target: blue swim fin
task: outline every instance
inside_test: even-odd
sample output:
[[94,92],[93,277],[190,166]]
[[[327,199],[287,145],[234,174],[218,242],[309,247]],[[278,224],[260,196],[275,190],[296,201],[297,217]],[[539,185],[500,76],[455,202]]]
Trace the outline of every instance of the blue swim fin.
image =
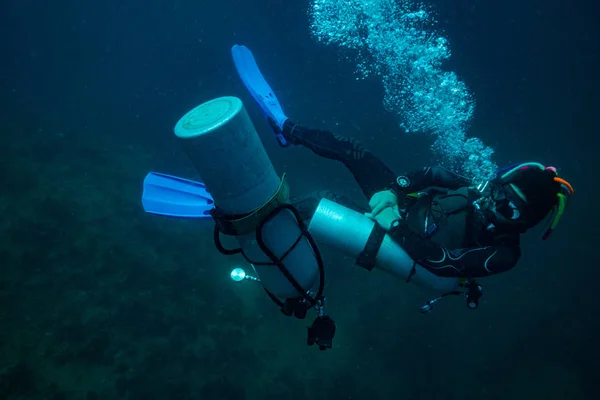
[[174,176],[153,172],[149,172],[144,180],[143,187],[142,204],[145,211],[149,213],[169,216],[187,218],[211,218],[209,211],[214,208],[214,202],[211,196],[207,191],[205,185],[199,182],[194,181]]
[[[263,76],[257,65],[252,53],[247,47],[235,44],[232,48],[232,55],[237,71],[245,86],[251,95],[258,104],[267,118],[271,118],[280,130],[287,119],[277,98]],[[276,137],[280,145],[284,147],[290,145],[281,133],[276,133]]]

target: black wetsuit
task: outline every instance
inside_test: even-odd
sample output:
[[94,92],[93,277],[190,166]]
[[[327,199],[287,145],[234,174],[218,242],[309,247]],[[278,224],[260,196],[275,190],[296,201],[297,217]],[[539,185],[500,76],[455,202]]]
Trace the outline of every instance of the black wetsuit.
[[[406,221],[397,229],[392,229],[389,233],[415,261],[438,276],[451,277],[481,277],[509,270],[516,265],[521,253],[518,232],[496,229],[488,230],[489,222],[476,212],[473,202],[479,195],[469,187],[471,183],[465,178],[440,167],[428,167],[404,175],[410,183],[399,197],[400,207],[406,209]],[[368,199],[380,191],[393,188],[397,175],[380,160],[353,139],[339,136],[327,131],[301,127],[288,120],[282,129],[285,138],[295,144],[305,146],[320,156],[340,161],[347,167]],[[317,204],[306,197],[295,202],[303,209],[304,215],[308,209],[314,210]],[[356,207],[330,193],[321,192],[320,197],[328,197],[352,208]],[[418,196],[401,196],[409,193],[419,193]]]

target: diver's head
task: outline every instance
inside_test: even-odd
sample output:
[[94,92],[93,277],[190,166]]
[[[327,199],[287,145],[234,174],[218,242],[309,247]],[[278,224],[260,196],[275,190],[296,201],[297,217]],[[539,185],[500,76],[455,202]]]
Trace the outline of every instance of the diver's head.
[[487,213],[492,223],[501,229],[515,231],[522,233],[535,226],[545,219],[547,215],[554,211],[555,215],[550,228],[544,236],[544,240],[556,226],[561,215],[566,205],[566,198],[574,193],[571,185],[563,179],[559,178],[555,168],[547,167],[537,163],[528,162],[509,166],[498,171],[496,178],[489,183],[487,192],[491,199]]

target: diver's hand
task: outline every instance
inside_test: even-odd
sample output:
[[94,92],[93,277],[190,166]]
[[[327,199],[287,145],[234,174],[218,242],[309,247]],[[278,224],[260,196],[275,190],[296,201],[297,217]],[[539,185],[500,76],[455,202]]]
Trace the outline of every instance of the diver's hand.
[[382,211],[387,208],[393,207],[398,205],[398,200],[396,196],[391,190],[385,190],[375,193],[369,201],[369,205],[372,211],[366,214],[369,218],[373,218],[377,216]]
[[365,213],[365,217],[366,216],[375,221],[381,226],[384,230],[389,231],[393,222],[399,219],[399,218],[393,207],[387,207],[379,212],[376,216],[371,215],[374,213]]

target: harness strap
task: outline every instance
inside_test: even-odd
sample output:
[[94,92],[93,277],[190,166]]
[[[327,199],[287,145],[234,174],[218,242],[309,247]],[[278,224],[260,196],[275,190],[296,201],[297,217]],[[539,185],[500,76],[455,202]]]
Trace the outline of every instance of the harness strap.
[[370,271],[374,268],[376,260],[376,256],[387,233],[378,223],[375,223],[363,250],[357,258],[356,264]]

